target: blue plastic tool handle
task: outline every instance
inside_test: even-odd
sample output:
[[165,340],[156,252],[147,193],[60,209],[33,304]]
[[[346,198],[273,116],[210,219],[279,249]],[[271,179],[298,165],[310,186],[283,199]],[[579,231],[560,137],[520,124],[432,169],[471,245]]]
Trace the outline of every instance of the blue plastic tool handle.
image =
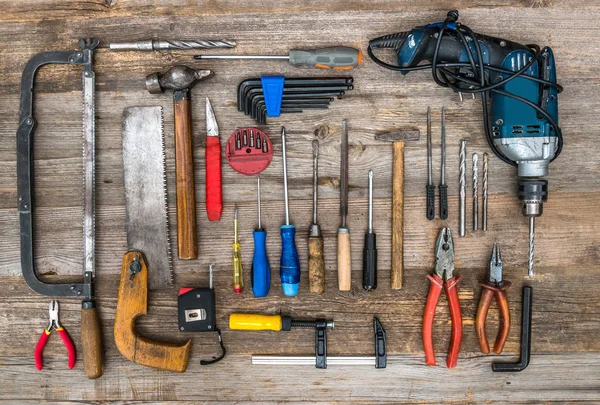
[[282,242],[282,251],[280,261],[280,275],[283,291],[286,296],[294,296],[298,294],[300,278],[300,266],[298,254],[295,243],[295,226],[291,225],[282,225],[280,231]]
[[261,229],[258,229],[253,232],[254,244],[254,253],[252,263],[252,292],[255,297],[263,297],[267,296],[270,288],[271,276],[270,267],[267,255],[266,246],[266,240],[267,232]]
[[267,114],[270,117],[276,117],[280,116],[285,76],[262,76],[261,81]]

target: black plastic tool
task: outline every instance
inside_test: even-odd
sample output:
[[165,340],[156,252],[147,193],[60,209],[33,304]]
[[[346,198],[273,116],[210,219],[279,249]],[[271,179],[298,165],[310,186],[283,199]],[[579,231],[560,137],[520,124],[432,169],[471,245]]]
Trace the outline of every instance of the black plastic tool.
[[528,286],[523,286],[522,311],[521,340],[520,357],[519,361],[514,363],[504,362],[492,362],[492,372],[518,372],[524,370],[528,366],[530,361],[531,347],[532,317],[532,287]]

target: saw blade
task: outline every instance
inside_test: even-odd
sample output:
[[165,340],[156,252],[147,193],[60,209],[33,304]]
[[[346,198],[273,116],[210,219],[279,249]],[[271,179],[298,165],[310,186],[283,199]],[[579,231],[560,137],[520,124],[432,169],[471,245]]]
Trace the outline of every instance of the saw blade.
[[173,284],[173,276],[167,210],[167,200],[165,166],[165,152],[162,107],[131,107],[124,110],[122,118],[122,133],[127,240],[129,249],[142,251],[145,255],[148,263],[149,289],[167,288]]

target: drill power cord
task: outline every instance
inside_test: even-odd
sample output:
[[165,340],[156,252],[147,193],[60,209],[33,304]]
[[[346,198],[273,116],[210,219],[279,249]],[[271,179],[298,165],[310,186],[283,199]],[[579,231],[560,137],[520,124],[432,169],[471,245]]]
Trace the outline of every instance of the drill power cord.
[[[481,94],[485,133],[488,144],[496,156],[503,161],[513,166],[517,166],[516,162],[506,157],[493,142],[489,121],[488,100],[490,91],[519,101],[527,105],[546,118],[556,133],[558,140],[554,160],[559,156],[563,148],[563,141],[562,132],[556,121],[543,109],[536,104],[524,98],[498,88],[518,77],[537,82],[545,86],[555,87],[560,94],[564,88],[557,83],[531,76],[524,73],[536,62],[540,61],[548,49],[534,44],[525,45],[534,52],[529,62],[517,71],[513,71],[484,64],[482,52],[479,41],[475,40],[475,33],[468,27],[457,22],[459,15],[457,10],[453,10],[447,13],[447,18],[441,23],[431,64],[407,67],[396,66],[385,62],[375,56],[370,43],[367,49],[368,55],[375,63],[384,68],[405,73],[414,71],[431,69],[434,81],[439,85],[463,93]],[[443,36],[448,35],[448,31],[456,33],[466,51],[470,62],[438,63],[438,55]],[[491,84],[485,74],[486,69],[509,76],[495,83]],[[474,43],[475,49],[475,56],[468,44],[467,36]],[[471,72],[461,73],[459,68],[470,68]]]

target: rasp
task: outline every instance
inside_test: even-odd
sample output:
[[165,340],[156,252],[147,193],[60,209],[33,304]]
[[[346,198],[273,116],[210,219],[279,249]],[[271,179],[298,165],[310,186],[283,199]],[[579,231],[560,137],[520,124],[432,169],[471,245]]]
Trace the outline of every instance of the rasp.
[[127,241],[129,250],[142,252],[146,257],[148,265],[148,288],[153,289],[167,288],[173,284],[172,264],[168,223],[165,166],[165,154],[162,107],[153,106],[151,107],[131,107],[124,110],[122,118],[122,134]]

